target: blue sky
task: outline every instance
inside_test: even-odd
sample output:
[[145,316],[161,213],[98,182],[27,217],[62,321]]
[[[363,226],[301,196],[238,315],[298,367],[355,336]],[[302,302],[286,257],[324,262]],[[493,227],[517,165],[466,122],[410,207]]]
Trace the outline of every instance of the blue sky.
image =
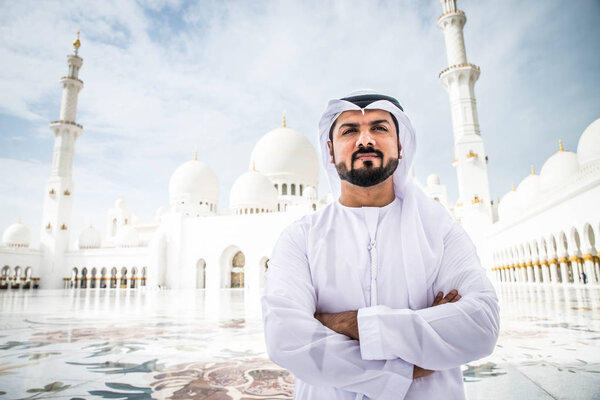
[[[80,27],[84,64],[79,75],[85,84],[79,98],[78,122],[85,128],[77,142],[74,164],[75,189],[72,230],[76,234],[90,222],[103,231],[105,211],[121,196],[141,218],[151,218],[158,207],[168,204],[168,180],[175,168],[193,156],[194,148],[220,179],[220,208],[228,208],[231,183],[248,168],[250,152],[261,135],[280,125],[282,109],[286,108],[288,126],[301,132],[315,145],[318,119],[328,100],[360,88],[372,88],[398,97],[417,130],[416,178],[424,182],[428,174],[436,172],[448,189],[451,202],[457,201],[456,174],[451,164],[453,145],[448,96],[438,81],[438,72],[447,66],[443,36],[435,23],[442,10],[439,1],[194,1],[44,1],[3,2],[0,17],[0,204],[0,229],[20,219],[31,228],[34,242],[38,241],[45,182],[49,175],[53,141],[48,122],[58,118],[61,96],[58,79],[67,73],[65,56],[71,52],[75,33]],[[600,115],[600,24],[600,0],[457,1],[468,17],[464,31],[468,60],[481,67],[481,76],[475,87],[481,130],[489,160],[488,168],[492,197],[499,198],[528,174],[531,163],[538,172],[562,139],[567,150],[575,151],[580,133]],[[322,174],[318,196],[326,194],[327,185]]]

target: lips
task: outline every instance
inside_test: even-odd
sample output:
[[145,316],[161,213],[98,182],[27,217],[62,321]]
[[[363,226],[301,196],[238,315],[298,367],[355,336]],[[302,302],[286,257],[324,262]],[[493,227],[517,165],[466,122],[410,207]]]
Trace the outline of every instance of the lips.
[[356,155],[355,159],[363,161],[371,161],[380,157],[378,154],[374,153],[361,153],[357,155]]

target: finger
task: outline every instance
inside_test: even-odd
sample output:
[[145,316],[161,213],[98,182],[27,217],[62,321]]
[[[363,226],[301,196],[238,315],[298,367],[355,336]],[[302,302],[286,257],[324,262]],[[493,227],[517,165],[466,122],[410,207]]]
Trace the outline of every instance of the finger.
[[461,299],[461,297],[458,293],[451,302],[453,303],[456,302]]
[[458,293],[455,289],[453,289],[444,297],[440,303],[441,304],[445,304],[451,301]]
[[443,296],[443,292],[440,291],[436,296],[433,302],[432,306],[434,306],[438,305],[440,301],[441,301]]

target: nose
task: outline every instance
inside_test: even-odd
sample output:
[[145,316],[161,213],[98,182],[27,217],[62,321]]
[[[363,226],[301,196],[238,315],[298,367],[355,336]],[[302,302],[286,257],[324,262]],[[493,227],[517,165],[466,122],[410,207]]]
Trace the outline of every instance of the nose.
[[366,127],[361,129],[359,137],[357,138],[356,147],[371,147],[375,146],[375,141],[373,136],[372,136],[368,127]]

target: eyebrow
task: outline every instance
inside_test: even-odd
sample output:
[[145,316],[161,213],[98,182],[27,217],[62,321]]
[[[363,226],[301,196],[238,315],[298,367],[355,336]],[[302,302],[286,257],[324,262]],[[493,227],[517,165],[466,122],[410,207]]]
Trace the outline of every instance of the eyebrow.
[[[370,127],[371,126],[384,123],[391,126],[391,125],[389,121],[384,119],[379,119],[381,120],[376,120],[369,123]],[[360,126],[360,124],[354,123],[343,123],[345,124],[341,124],[338,128],[338,130],[342,129],[344,127],[356,127]]]

